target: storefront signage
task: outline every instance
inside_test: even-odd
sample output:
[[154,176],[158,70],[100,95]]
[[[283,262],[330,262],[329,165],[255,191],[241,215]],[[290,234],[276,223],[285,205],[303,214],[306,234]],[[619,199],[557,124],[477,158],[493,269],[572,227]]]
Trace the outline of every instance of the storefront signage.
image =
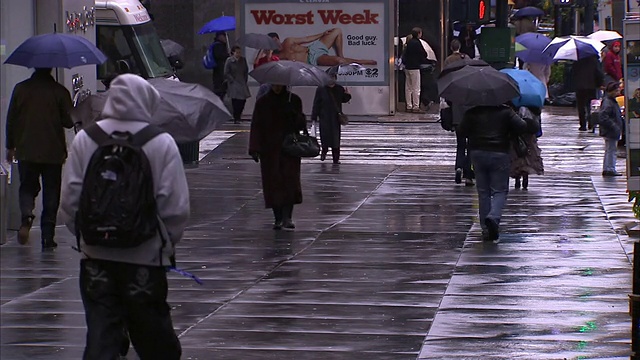
[[66,11],[66,23],[67,31],[73,33],[82,32],[86,32],[89,27],[93,27],[95,24],[95,7],[90,7],[84,6],[81,12],[74,12]]

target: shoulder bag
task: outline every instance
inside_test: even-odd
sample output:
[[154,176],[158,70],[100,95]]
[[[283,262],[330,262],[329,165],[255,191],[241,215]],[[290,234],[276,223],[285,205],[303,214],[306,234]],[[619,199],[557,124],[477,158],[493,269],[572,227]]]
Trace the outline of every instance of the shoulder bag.
[[282,145],[282,151],[286,154],[293,157],[317,157],[320,153],[320,146],[316,137],[310,136],[306,127],[306,125],[302,134],[298,131],[288,134],[286,134]]

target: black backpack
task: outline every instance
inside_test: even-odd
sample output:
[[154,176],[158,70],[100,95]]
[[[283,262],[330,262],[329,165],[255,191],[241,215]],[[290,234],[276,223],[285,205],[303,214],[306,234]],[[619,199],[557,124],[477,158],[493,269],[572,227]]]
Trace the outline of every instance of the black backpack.
[[164,132],[155,126],[149,125],[133,135],[128,132],[115,132],[108,136],[97,124],[93,124],[84,130],[98,145],[98,149],[93,154],[85,173],[78,211],[76,215],[76,224],[78,244],[81,236],[87,245],[93,245],[117,248],[129,248],[138,246],[156,235],[159,227],[152,172],[149,161],[142,149],[142,145]]

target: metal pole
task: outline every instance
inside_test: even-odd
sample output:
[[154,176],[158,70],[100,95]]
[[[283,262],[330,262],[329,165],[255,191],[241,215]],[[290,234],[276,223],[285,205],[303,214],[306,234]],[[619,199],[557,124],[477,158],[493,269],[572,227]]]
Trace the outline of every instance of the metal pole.
[[631,345],[632,353],[630,359],[633,360],[640,360],[640,255],[640,241],[636,241],[634,244],[633,277],[632,294],[629,295],[630,299],[630,314],[632,318]]

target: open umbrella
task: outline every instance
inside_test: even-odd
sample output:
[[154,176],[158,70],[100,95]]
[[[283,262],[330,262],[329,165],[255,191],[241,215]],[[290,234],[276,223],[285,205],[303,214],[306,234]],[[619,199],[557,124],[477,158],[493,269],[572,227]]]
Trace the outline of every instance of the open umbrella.
[[442,69],[438,78],[441,78],[451,72],[459,70],[467,66],[480,66],[478,67],[491,66],[487,62],[477,59],[471,59],[467,57],[467,58],[462,59],[449,64]]
[[38,35],[29,38],[19,45],[7,59],[4,63],[18,65],[30,68],[72,68],[78,66],[94,64],[102,64],[108,59],[95,45],[83,37],[76,35],[72,35],[57,33]]
[[222,16],[212,20],[207,23],[199,30],[198,34],[202,34],[219,32],[223,32],[235,30],[236,26],[236,22],[235,17],[229,16]]
[[543,50],[551,43],[551,39],[541,34],[535,33],[526,33],[516,37],[515,39],[516,45],[521,44],[525,49],[516,52],[516,56],[525,62],[532,63],[539,63],[548,65],[554,62],[552,54],[547,53],[543,55]]
[[500,105],[520,95],[518,84],[508,75],[500,72],[489,66],[466,66],[461,69],[449,73],[437,81],[440,97],[459,105],[468,106],[495,106]]
[[178,56],[180,56],[184,51],[184,47],[181,45],[172,40],[168,39],[161,39],[160,42],[164,52],[167,57]]
[[540,108],[544,106],[544,102],[546,95],[546,88],[544,84],[530,72],[526,70],[514,69],[502,69],[500,71],[508,75],[517,82],[520,91],[520,95],[512,100],[512,103],[516,106],[528,106]]
[[356,63],[352,63],[348,64],[344,64],[332,66],[328,68],[325,72],[330,75],[347,75],[355,73],[366,70],[366,68],[360,64]]
[[331,79],[325,72],[314,66],[301,62],[285,60],[274,61],[264,64],[259,67],[252,70],[249,75],[259,82],[263,83],[292,86],[323,86],[329,83]]
[[544,49],[543,54],[547,54],[553,57],[554,60],[570,60],[577,61],[577,60],[592,56],[599,56],[601,51],[605,46],[602,42],[585,37],[579,36],[570,36],[568,37],[560,37],[554,38],[548,46]]
[[276,50],[280,49],[280,45],[277,41],[265,34],[249,33],[237,39],[237,43],[248,48],[264,50]]
[[535,7],[531,6],[530,6],[519,9],[513,16],[513,18],[535,17],[539,17],[544,15],[544,11],[542,9]]
[[[230,121],[232,117],[218,96],[202,85],[182,82],[161,78],[156,78],[148,80],[161,95],[161,100],[152,117],[153,124],[158,126],[169,133],[177,143],[184,143],[201,140],[223,123]],[[79,122],[85,127],[101,118],[101,113],[109,93],[107,91],[92,95],[72,110],[71,115],[74,123]]]
[[623,37],[622,35],[615,31],[607,30],[599,30],[587,36],[587,38],[600,41],[601,42],[622,39]]

